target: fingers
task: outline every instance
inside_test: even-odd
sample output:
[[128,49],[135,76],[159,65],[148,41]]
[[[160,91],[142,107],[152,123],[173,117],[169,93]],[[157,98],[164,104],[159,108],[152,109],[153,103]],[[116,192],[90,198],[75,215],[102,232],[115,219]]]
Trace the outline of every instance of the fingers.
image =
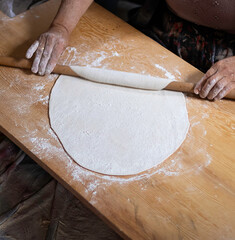
[[43,53],[46,41],[46,37],[42,35],[39,40],[39,45],[37,49],[35,59],[34,58],[33,64],[31,70],[33,73],[37,73],[39,68],[39,64]]
[[26,53],[26,57],[31,58],[35,53],[35,57],[31,69],[33,73],[37,73],[40,75],[48,74],[51,73],[55,66],[61,54],[68,43],[69,38],[69,34],[65,27],[57,26],[52,26],[49,30],[41,35],[38,40],[33,43],[30,47]]
[[198,94],[203,98],[207,97],[208,99],[213,100],[211,99],[217,100],[222,98],[228,94],[231,90],[235,88],[235,71],[234,67],[235,63],[235,56],[233,56],[219,61],[211,67],[199,82],[195,85],[194,92],[196,94]]
[[217,100],[219,100],[226,96],[232,89],[235,89],[235,82],[233,81],[231,82],[229,82],[217,95],[214,99]]
[[45,74],[50,74],[53,70],[57,63],[57,62],[63,51],[65,46],[64,45],[63,43],[57,43],[54,47],[53,52],[51,54],[50,58],[46,67]]
[[211,67],[207,72],[195,86],[194,91],[195,94],[199,94],[199,93],[202,89],[202,88],[204,85],[206,80],[212,76],[217,73],[218,70],[217,69],[215,65]]
[[50,74],[53,70],[58,60],[64,49],[66,44],[64,41],[58,40],[56,42],[56,39],[49,35],[50,36],[44,36],[42,35],[39,40],[40,41],[35,41],[28,50],[26,54],[26,58],[31,58],[34,53],[36,52],[35,58],[32,65],[31,71],[34,73],[38,73],[39,75]]
[[217,85],[217,83],[221,80],[222,76],[221,75],[217,73],[218,74],[215,74],[208,78],[206,80],[203,87],[202,88],[199,94],[201,98],[205,98],[208,97],[209,92],[210,92],[215,85]]
[[207,97],[210,100],[219,100],[226,96],[228,92],[235,88],[235,82],[232,78],[231,75],[227,76],[226,77],[226,73],[223,71],[220,72],[222,73],[217,73],[210,77],[205,80],[204,79],[204,84],[202,88],[199,93],[200,97],[203,98]]
[[40,61],[38,71],[39,75],[44,75],[45,73],[46,67],[51,56],[52,50],[53,52],[54,44],[54,38],[53,38],[49,36],[48,36],[46,40],[45,47]]
[[223,78],[217,82],[213,88],[212,88],[208,94],[207,98],[211,100],[215,98],[223,89],[228,83],[229,82],[228,78],[224,77],[226,78]]
[[27,51],[26,54],[26,58],[29,59],[31,58],[37,49],[39,45],[39,41],[37,39],[30,47]]

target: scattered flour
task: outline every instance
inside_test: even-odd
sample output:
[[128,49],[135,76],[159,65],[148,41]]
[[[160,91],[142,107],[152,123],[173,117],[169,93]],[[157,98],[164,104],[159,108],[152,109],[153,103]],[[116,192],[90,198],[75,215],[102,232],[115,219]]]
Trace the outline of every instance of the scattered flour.
[[[204,159],[194,163],[188,167],[182,159],[183,153],[179,150],[175,156],[164,165],[160,165],[137,175],[126,177],[111,176],[98,174],[85,169],[74,163],[74,161],[70,158],[65,153],[52,129],[50,129],[49,124],[43,120],[37,123],[37,129],[29,132],[28,127],[24,121],[24,115],[30,113],[31,106],[36,103],[41,103],[45,107],[48,103],[49,96],[44,93],[47,83],[55,80],[55,75],[51,74],[45,81],[39,81],[31,87],[34,94],[26,96],[27,104],[23,105],[17,105],[14,110],[17,112],[22,120],[14,120],[16,126],[24,129],[25,134],[22,138],[31,142],[33,147],[32,152],[39,157],[42,156],[46,157],[45,161],[54,161],[58,162],[66,160],[67,164],[65,170],[67,174],[72,175],[71,183],[75,181],[82,184],[85,188],[85,194],[90,195],[90,203],[94,204],[98,202],[96,197],[100,189],[104,190],[113,184],[124,185],[127,185],[137,181],[141,191],[146,191],[148,188],[147,182],[155,175],[159,175],[159,179],[173,178],[185,174],[198,174],[212,162],[212,157],[207,152],[206,147],[202,145],[198,146],[202,150],[197,153],[192,153],[197,155],[199,159]],[[60,64],[67,65],[82,65],[94,67],[101,67],[105,68],[109,66],[104,64],[104,60],[116,57],[121,57],[121,53],[110,49],[116,49],[116,43],[118,46],[118,39],[114,39],[111,47],[109,43],[102,45],[109,50],[109,53],[102,51],[92,53],[88,51],[84,55],[84,51],[80,51],[80,49],[87,49],[87,44],[81,44],[77,49],[73,47],[67,47],[63,56]],[[190,118],[191,126],[191,131],[195,128],[201,128],[205,136],[207,133],[200,121],[209,117],[209,113],[203,113],[202,117],[195,117]],[[13,20],[22,21],[24,18],[24,13],[14,18],[10,18],[5,16],[0,19],[3,24]],[[14,87],[23,84],[24,80],[21,76],[17,76],[11,83],[9,87]],[[175,76],[160,65],[155,64],[155,67],[163,71],[168,78],[175,80]],[[0,88],[0,94],[7,94],[7,89]],[[47,137],[39,137],[41,132],[49,134]],[[163,200],[159,197],[155,198],[159,203]],[[182,75],[176,68],[175,72],[179,75]],[[16,101],[22,97],[20,96],[16,96]],[[137,69],[137,66],[132,66],[131,69]],[[235,129],[235,125],[231,125],[231,129]],[[141,74],[147,74],[144,69]],[[39,18],[39,16],[35,14],[35,18]],[[221,184],[218,184],[222,187],[227,188]],[[168,56],[161,56],[162,59]],[[214,147],[211,143],[209,147]],[[216,184],[214,187],[219,188]],[[54,146],[55,140],[57,144]],[[136,40],[132,39],[133,43]],[[204,108],[207,108],[206,103]],[[130,202],[132,200],[126,199]],[[60,158],[57,156],[63,156]]]
[[67,47],[62,55],[60,64],[65,65],[70,65],[70,66],[74,65],[78,65],[90,67],[101,67],[105,68],[106,67],[103,63],[104,60],[115,57],[119,57],[120,55],[117,51],[113,51],[109,52],[105,51],[100,51],[92,52],[94,53],[87,51],[84,55],[84,50],[88,47],[84,44],[82,44],[78,47],[81,49],[77,49],[73,47]]
[[39,95],[39,97],[37,101],[38,102],[42,102],[43,105],[48,105],[49,96],[47,95],[48,96]]
[[175,80],[175,76],[166,70],[165,68],[158,64],[155,64],[155,67],[159,69],[160,69],[165,72],[165,76],[169,79]]
[[[202,145],[198,146],[201,150],[194,154],[201,160],[190,165],[190,168],[183,160],[183,154],[179,149],[174,158],[169,159],[166,164],[164,163],[144,172],[141,174],[123,177],[103,175],[95,173],[79,166],[80,165],[75,164],[73,160],[67,156],[60,144],[56,136],[49,126],[46,119],[37,121],[37,128],[33,131],[29,131],[23,120],[21,122],[17,121],[15,124],[25,129],[25,135],[21,137],[24,139],[30,139],[33,147],[32,152],[39,157],[42,156],[46,157],[45,161],[55,161],[55,156],[63,156],[56,159],[57,162],[66,160],[67,164],[65,170],[72,177],[71,181],[75,181],[80,183],[85,186],[84,194],[91,195],[90,202],[95,204],[96,200],[96,196],[99,188],[104,190],[109,186],[113,184],[129,184],[137,181],[141,191],[146,191],[148,188],[146,181],[150,181],[153,175],[158,175],[162,178],[169,177],[176,177],[185,174],[198,174],[211,163],[212,157],[207,153],[207,149]],[[48,105],[48,96],[46,93],[47,83],[55,80],[55,75],[51,75],[44,79],[40,77],[39,81],[28,87],[32,89],[33,94],[27,96],[27,104],[23,105],[17,105],[15,111],[18,112],[22,120],[24,114],[28,114],[32,105],[36,103],[40,103],[43,105]],[[197,128],[202,130],[205,134],[206,131],[200,123],[203,119],[209,117],[209,113],[203,113],[203,116],[194,116],[190,118],[191,125],[191,129]],[[27,79],[23,79],[18,76],[11,83],[9,87],[28,86]],[[40,137],[40,133],[45,131],[48,133],[48,137]],[[186,138],[185,142],[190,141],[190,138]],[[205,111],[207,107],[205,103]],[[55,143],[55,140],[57,144],[51,144]]]
[[37,91],[42,90],[45,88],[45,84],[42,84],[38,83],[32,88]]
[[92,66],[97,67],[98,66],[102,66],[102,61],[108,57],[108,54],[106,52],[102,51],[97,54],[98,55],[96,59],[91,63],[92,64],[87,66]]
[[[177,155],[165,166],[157,166],[141,174],[128,177],[111,176],[98,174],[85,169],[74,163],[65,153],[53,131],[50,128],[47,122],[41,121],[37,129],[33,131],[27,131],[27,127],[22,119],[23,122],[15,121],[16,125],[25,128],[26,134],[21,138],[29,139],[34,147],[32,151],[34,154],[39,156],[46,153],[47,161],[52,160],[53,156],[63,156],[63,160],[57,159],[55,161],[67,161],[66,171],[73,176],[73,181],[81,182],[86,188],[86,194],[92,193],[91,201],[95,202],[95,198],[98,188],[104,189],[113,184],[129,184],[133,182],[140,181],[140,187],[144,192],[147,188],[147,185],[144,185],[143,180],[150,179],[152,176],[157,174],[164,177],[175,177],[182,174],[199,172],[210,164],[212,160],[211,156],[207,154],[204,162],[198,162],[194,163],[192,168],[187,168],[182,161],[182,152],[178,151]],[[81,44],[77,49],[73,47],[67,47],[60,63],[64,65],[82,65],[94,67],[108,67],[104,64],[104,60],[110,59],[114,57],[121,57],[121,53],[115,50],[120,40],[116,39],[113,39],[111,47],[109,43],[104,43],[104,50],[106,47],[110,51],[100,51],[92,53],[89,51],[80,51],[80,49],[85,49],[89,50],[87,44]],[[21,119],[24,114],[28,114],[32,105],[36,103],[47,105],[49,96],[44,93],[47,83],[55,80],[55,75],[51,74],[45,81],[39,81],[30,88],[35,93],[27,96],[27,104],[21,106],[17,105],[15,111],[19,113]],[[155,67],[163,71],[166,77],[175,80],[175,76],[160,65],[155,64]],[[13,21],[17,19],[21,21],[24,17],[24,13],[14,18],[10,18],[6,16],[0,18],[1,22]],[[20,84],[25,80],[18,76],[12,81],[9,87],[14,87]],[[41,131],[47,131],[48,135],[48,138],[37,137]],[[197,121],[191,124],[191,128],[198,127],[200,122],[196,118]],[[0,89],[0,94],[4,94],[8,89]],[[57,144],[56,146],[51,144],[52,140],[56,140]],[[208,114],[204,113],[203,118],[209,118]],[[200,153],[200,156],[205,153],[206,149],[205,149]],[[178,75],[182,74],[177,70],[176,70],[175,71]],[[132,66],[131,69],[137,69],[136,66]],[[142,74],[146,74],[146,71],[142,70]],[[34,18],[40,18],[36,14]],[[166,58],[166,56],[162,56],[161,58]],[[235,129],[234,125],[231,129]],[[134,42],[136,40],[130,40]]]
[[50,153],[53,152],[59,154],[63,152],[63,149],[59,148],[55,146],[50,143],[50,139],[44,138],[34,136],[30,138],[30,140],[34,146],[31,150],[33,153],[40,156],[40,155],[43,151],[44,155],[46,153],[48,160],[50,159]]
[[175,72],[179,74],[178,75],[182,76],[181,75],[181,72],[177,69],[175,69]]
[[114,52],[112,52],[112,56],[120,56],[116,51]]

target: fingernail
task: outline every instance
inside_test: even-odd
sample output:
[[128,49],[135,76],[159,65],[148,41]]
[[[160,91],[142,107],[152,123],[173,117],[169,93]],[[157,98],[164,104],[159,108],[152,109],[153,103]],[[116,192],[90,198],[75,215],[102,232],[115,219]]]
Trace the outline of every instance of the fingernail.
[[209,101],[210,100],[214,99],[210,96],[207,97]]
[[31,70],[34,74],[35,73],[37,72],[35,68],[31,68]]
[[199,94],[199,93],[198,89],[195,89],[194,92],[195,94]]
[[41,71],[37,73],[42,76],[43,74],[43,72]]

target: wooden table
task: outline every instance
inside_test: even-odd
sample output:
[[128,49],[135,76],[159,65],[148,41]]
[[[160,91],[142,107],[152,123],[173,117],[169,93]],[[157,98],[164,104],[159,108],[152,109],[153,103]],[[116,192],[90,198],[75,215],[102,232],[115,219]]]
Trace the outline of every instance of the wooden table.
[[[50,128],[48,116],[48,100],[50,91],[58,75],[53,75],[46,77],[35,76],[28,71],[0,67],[0,130],[16,143],[40,165],[74,194],[78,198],[112,227],[124,238],[137,239],[235,239],[235,102],[224,100],[217,103],[186,96],[188,113],[191,126],[186,139],[179,149],[161,164],[148,171],[138,175],[126,177],[106,176],[89,171],[81,167],[68,157],[58,140]],[[183,81],[196,81],[203,75],[199,71],[105,10],[94,3],[82,19],[72,35],[70,43],[60,60],[60,64],[90,66],[148,74],[163,77],[170,77]],[[47,29],[58,8],[59,1],[53,0],[11,19],[1,13],[0,38],[0,55],[5,56],[23,57],[26,50],[32,41],[41,33]]]

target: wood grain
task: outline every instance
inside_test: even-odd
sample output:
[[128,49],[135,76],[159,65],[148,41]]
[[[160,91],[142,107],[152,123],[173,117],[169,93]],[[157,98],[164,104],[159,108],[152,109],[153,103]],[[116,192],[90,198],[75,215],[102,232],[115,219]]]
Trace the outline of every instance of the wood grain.
[[[12,69],[0,67],[0,129],[46,170],[72,192],[85,204],[118,232],[122,236],[127,239],[235,239],[235,182],[234,178],[235,170],[235,107],[234,102],[227,100],[212,102],[190,97],[186,97],[188,113],[191,126],[186,139],[177,151],[162,163],[150,170],[134,176],[120,177],[106,176],[89,171],[79,166],[68,157],[49,125],[48,112],[48,100],[50,91],[58,75],[43,77],[34,75],[26,70]],[[177,80],[195,83],[203,75],[199,71],[105,10],[94,3],[83,18],[73,33],[70,41],[70,45],[60,59],[60,64],[98,67],[153,75],[161,77],[171,76]],[[13,19],[9,19],[1,13],[0,38],[0,54],[4,56],[23,57],[26,49],[35,38],[42,32],[46,30],[58,7],[59,1],[52,0]]]

